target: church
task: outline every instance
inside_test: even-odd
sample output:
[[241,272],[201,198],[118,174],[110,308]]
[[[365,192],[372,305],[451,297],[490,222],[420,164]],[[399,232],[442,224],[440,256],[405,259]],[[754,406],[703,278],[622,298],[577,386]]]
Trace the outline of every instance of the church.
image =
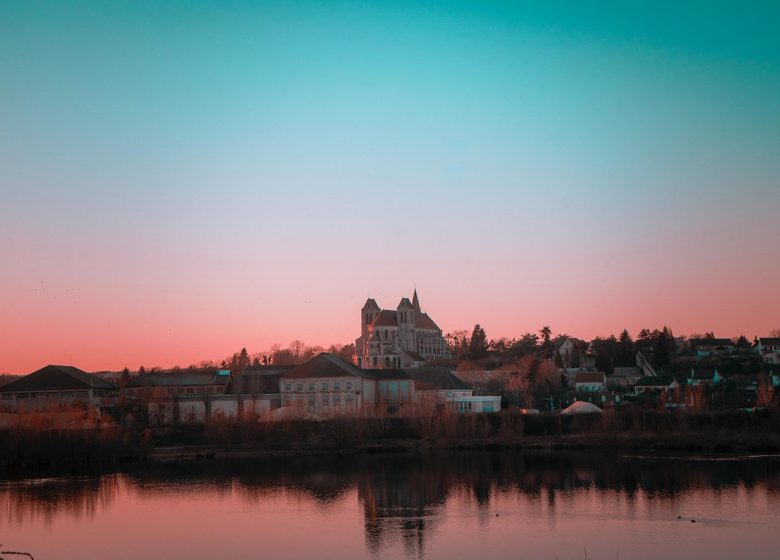
[[404,296],[395,310],[380,309],[376,301],[369,297],[361,311],[361,336],[356,340],[354,361],[357,366],[365,369],[388,368],[405,368],[421,366],[432,360],[447,359],[450,355],[441,330],[428,314],[422,312],[418,296],[415,288],[412,302]]

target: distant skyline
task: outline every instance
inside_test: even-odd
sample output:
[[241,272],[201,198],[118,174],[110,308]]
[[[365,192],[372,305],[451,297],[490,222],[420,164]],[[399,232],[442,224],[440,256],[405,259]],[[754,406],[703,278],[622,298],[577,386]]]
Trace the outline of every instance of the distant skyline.
[[417,286],[423,309],[431,313],[445,333],[482,324],[489,337],[512,337],[550,325],[554,332],[587,338],[668,325],[678,334],[713,331],[719,336],[765,336],[780,326],[780,7],[776,2],[511,2],[458,2],[425,6],[418,2],[5,2],[0,4],[0,372],[26,373],[52,362],[93,370],[179,365],[224,357],[244,346],[252,352],[298,339],[312,345],[353,342],[359,334],[359,311],[367,296],[390,308]]

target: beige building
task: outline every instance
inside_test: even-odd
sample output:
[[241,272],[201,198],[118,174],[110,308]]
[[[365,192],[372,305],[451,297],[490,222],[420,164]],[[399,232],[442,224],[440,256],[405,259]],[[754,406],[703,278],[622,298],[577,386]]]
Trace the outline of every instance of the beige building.
[[422,312],[418,296],[415,289],[412,301],[403,297],[395,310],[381,309],[373,298],[369,298],[361,310],[361,336],[356,339],[354,362],[358,367],[367,369],[388,368],[406,368],[420,366],[431,360],[444,359],[449,358],[449,352],[441,330],[427,313]]
[[286,407],[293,407],[316,415],[327,416],[362,413],[366,407],[374,407],[376,400],[376,379],[364,371],[330,353],[323,353],[290,371],[283,373],[280,380],[281,406]]

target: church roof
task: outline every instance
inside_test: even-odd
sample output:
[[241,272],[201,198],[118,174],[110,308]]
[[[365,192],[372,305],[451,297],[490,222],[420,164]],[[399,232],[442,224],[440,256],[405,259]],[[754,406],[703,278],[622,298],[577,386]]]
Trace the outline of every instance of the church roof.
[[421,309],[417,292],[415,287],[414,291],[412,303],[413,307],[417,312],[421,312]]
[[412,308],[412,305],[408,298],[404,297],[400,300],[400,302],[398,306],[399,309],[403,307],[404,308]]
[[432,330],[440,330],[436,323],[429,317],[427,313],[421,313],[417,312],[415,319],[415,324],[416,328]]
[[397,326],[397,312],[394,310],[381,310],[374,319],[371,326]]
[[7,384],[0,388],[0,392],[63,390],[104,389],[117,389],[116,386],[98,377],[71,366],[48,365],[26,376]]

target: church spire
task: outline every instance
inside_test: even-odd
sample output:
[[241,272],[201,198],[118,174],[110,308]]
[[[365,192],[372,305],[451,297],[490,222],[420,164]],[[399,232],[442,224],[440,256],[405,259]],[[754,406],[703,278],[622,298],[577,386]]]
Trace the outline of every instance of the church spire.
[[421,310],[419,300],[416,289],[416,287],[415,286],[413,297],[412,305],[415,311],[419,313]]

